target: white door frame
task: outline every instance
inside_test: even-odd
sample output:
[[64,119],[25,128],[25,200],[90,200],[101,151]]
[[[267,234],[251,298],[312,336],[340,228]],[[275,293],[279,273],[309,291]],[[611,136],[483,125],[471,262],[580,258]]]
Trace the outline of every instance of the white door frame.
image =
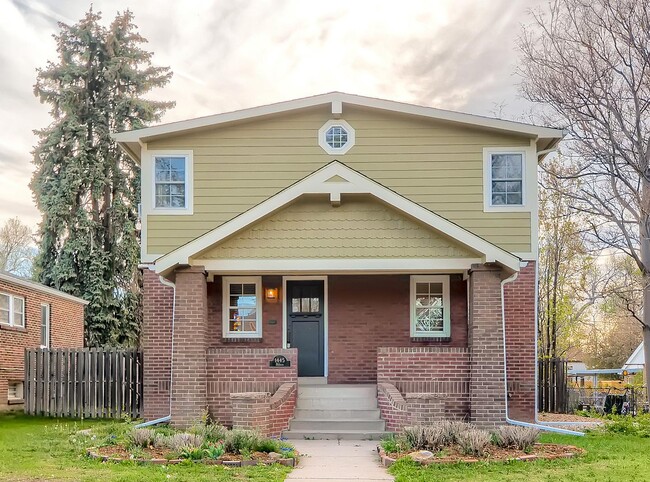
[[324,307],[323,311],[324,323],[324,338],[323,342],[324,358],[324,377],[328,377],[328,276],[322,276],[307,275],[303,276],[282,276],[282,308],[283,312],[282,329],[282,344],[283,348],[287,349],[287,328],[288,322],[287,318],[288,310],[287,312],[286,293],[287,295],[286,287],[287,281],[310,281],[312,280],[323,281],[324,285]]

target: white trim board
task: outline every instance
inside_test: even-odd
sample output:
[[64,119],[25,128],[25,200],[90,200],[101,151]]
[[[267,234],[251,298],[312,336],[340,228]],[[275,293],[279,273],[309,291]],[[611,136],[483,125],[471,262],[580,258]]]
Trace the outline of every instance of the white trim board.
[[286,281],[310,281],[312,280],[323,281],[324,285],[324,309],[323,313],[324,321],[324,338],[323,342],[324,358],[324,377],[328,377],[328,301],[328,276],[283,276],[282,279],[282,335],[282,345],[283,349],[287,349],[287,316],[286,291]]
[[89,305],[89,302],[82,299],[36,282],[24,279],[9,273],[0,271],[0,281],[2,281],[36,291],[72,301],[85,305]]
[[[331,92],[310,97],[302,98],[220,114],[170,123],[152,127],[111,134],[130,157],[135,157],[138,150],[137,146],[161,136],[214,126],[306,108],[327,104],[331,104],[333,115],[342,115],[345,104],[377,109],[479,127],[499,131],[526,135],[536,138],[545,138],[559,141],[565,134],[564,130],[487,117],[471,114],[451,111],[340,92]],[[557,141],[549,143],[555,145]]]
[[[199,265],[195,260],[201,259],[201,254],[216,244],[226,239],[256,222],[278,211],[303,195],[310,194],[328,194],[333,205],[340,203],[342,194],[367,194],[428,226],[477,253],[482,263],[499,263],[513,272],[519,271],[519,258],[497,246],[387,188],[338,161],[334,161],[231,220],[163,256],[155,261],[156,272],[164,275],[179,265]],[[346,182],[327,182],[334,176],[342,178]]]

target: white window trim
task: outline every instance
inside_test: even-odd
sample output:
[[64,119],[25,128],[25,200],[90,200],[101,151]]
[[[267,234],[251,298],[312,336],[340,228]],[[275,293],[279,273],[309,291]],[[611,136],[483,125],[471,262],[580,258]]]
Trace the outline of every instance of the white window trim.
[[[21,328],[25,328],[25,319],[26,305],[24,297],[10,294],[11,293],[0,292],[0,295],[9,296],[9,323],[0,323],[6,326]],[[14,317],[14,299],[22,299],[22,307],[23,307],[21,324],[16,324]]]
[[[436,337],[445,338],[451,336],[451,324],[450,287],[450,280],[449,275],[424,275],[420,276],[411,276],[410,281],[410,333],[411,337],[420,338],[432,338]],[[416,285],[417,282],[442,283],[443,289],[443,330],[436,332],[416,332],[415,328],[416,322],[416,305],[415,307]]]
[[[341,155],[347,153],[355,144],[356,137],[354,128],[347,122],[341,119],[331,119],[324,124],[319,130],[318,137],[319,144],[322,149],[329,154],[334,155]],[[340,148],[332,148],[326,141],[326,133],[332,126],[341,126],[347,131],[348,137],[348,142]]]
[[[484,156],[483,170],[484,178],[484,212],[507,212],[530,211],[531,207],[528,200],[528,175],[527,162],[528,148],[524,147],[516,148],[484,148],[483,152]],[[492,205],[492,156],[496,154],[520,154],[522,157],[522,205]]]
[[[262,290],[262,280],[261,276],[245,277],[231,276],[222,278],[222,329],[224,338],[262,338],[263,312],[262,299],[263,295]],[[229,288],[230,284],[238,284],[241,283],[254,283],[256,287],[256,332],[233,332],[229,330],[229,308],[230,310],[229,299],[230,293]]]
[[41,334],[42,336],[43,323],[42,314],[42,310],[45,306],[47,313],[47,317],[46,342],[45,344],[41,344],[41,348],[50,348],[51,342],[51,333],[50,335],[51,327],[51,304],[41,303]]
[[[150,209],[146,209],[147,205],[143,206],[143,216],[147,213],[158,215],[193,215],[193,152],[186,150],[157,150],[155,151],[149,151],[149,159],[150,163],[149,172],[150,185],[149,202]],[[156,207],[156,203],[155,188],[156,184],[155,175],[155,157],[169,157],[171,156],[176,157],[185,157],[185,207],[181,208],[161,207]]]

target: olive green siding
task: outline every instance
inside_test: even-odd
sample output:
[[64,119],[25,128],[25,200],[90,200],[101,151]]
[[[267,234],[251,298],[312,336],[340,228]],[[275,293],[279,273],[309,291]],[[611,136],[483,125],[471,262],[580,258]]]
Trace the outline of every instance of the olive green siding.
[[529,146],[531,139],[382,111],[345,106],[342,117],[356,130],[356,144],[347,154],[334,156],[326,154],[318,144],[317,131],[331,116],[328,106],[303,110],[270,118],[259,118],[231,126],[198,130],[148,143],[148,151],[181,149],[193,151],[194,171],[194,214],[186,216],[148,214],[147,220],[147,251],[151,254],[164,254],[216,227],[268,198],[335,159],[415,202],[511,252],[531,252],[531,216],[529,212],[483,213],[483,148],[491,146]]
[[476,258],[480,256],[443,235],[409,218],[392,208],[366,197],[348,197],[337,207],[333,207],[326,196],[304,198],[203,253],[195,257],[203,259],[266,259],[325,258]]

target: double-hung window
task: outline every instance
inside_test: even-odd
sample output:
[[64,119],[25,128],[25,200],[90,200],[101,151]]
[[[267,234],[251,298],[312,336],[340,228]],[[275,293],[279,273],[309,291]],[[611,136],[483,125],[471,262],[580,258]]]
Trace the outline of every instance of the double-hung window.
[[443,275],[433,276],[411,276],[410,300],[411,308],[411,337],[450,337],[451,331],[449,276]]
[[154,192],[154,208],[187,210],[188,204],[188,157],[184,155],[156,155],[154,158],[154,177],[155,181]]
[[223,336],[227,338],[258,338],[262,336],[262,306],[261,277],[223,277]]
[[524,154],[521,152],[490,152],[487,167],[489,176],[488,179],[488,199],[490,207],[521,207],[525,205],[524,188]]
[[21,297],[4,293],[0,293],[0,324],[16,327],[25,327],[25,301],[23,297]]

